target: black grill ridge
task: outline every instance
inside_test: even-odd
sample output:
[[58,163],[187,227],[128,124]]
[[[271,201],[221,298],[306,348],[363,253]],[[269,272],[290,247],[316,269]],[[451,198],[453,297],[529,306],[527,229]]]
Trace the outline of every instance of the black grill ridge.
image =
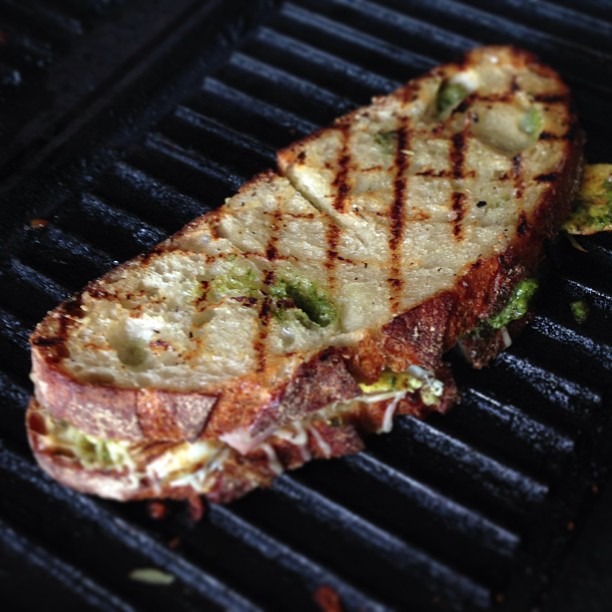
[[[71,125],[61,113],[47,116],[49,144],[26,139],[20,143],[37,153],[33,162],[13,161],[11,181],[1,189],[4,238],[0,270],[0,469],[5,485],[0,506],[0,550],[43,573],[56,588],[55,599],[102,609],[137,609],[165,602],[179,609],[316,609],[312,595],[322,584],[334,588],[348,609],[526,609],[546,596],[545,579],[559,561],[569,540],[566,526],[590,504],[592,486],[606,480],[612,459],[609,449],[612,335],[612,242],[608,235],[581,239],[585,253],[561,241],[535,321],[493,367],[477,373],[456,361],[464,402],[443,418],[400,418],[392,434],[371,438],[366,453],[310,466],[280,478],[271,490],[256,492],[228,507],[212,506],[202,524],[191,525],[183,509],[170,505],[170,518],[160,523],[148,519],[144,504],[121,505],[80,496],[53,483],[33,464],[23,432],[23,413],[29,392],[27,334],[48,308],[112,265],[142,251],[198,214],[217,206],[253,173],[273,165],[273,151],[352,108],[476,44],[510,41],[536,51],[569,78],[589,137],[587,153],[593,161],[610,160],[610,120],[602,111],[611,90],[605,79],[612,57],[612,19],[601,2],[569,3],[502,1],[495,10],[483,0],[445,0],[433,3],[392,0],[298,0],[294,2],[239,3],[246,13],[186,1],[166,14],[175,18],[166,29],[145,22],[156,48],[143,46],[111,80],[108,95],[81,105],[82,114]],[[0,13],[11,17],[13,47],[0,54],[0,78],[10,91],[13,69],[29,76],[0,101],[9,111],[18,103],[20,87],[36,92],[46,71],[68,67],[75,48],[105,20],[111,31],[138,14],[139,2],[52,0],[39,10],[35,4],[1,0]],[[177,576],[170,588],[139,585],[127,578],[131,569],[153,566]],[[592,314],[583,326],[572,320],[568,303],[578,298],[588,301]],[[203,32],[216,32],[219,41],[202,43]],[[36,216],[49,224],[23,224]],[[100,550],[98,561],[85,553]]]
[[177,22],[186,17],[197,15],[199,9],[209,10],[219,1],[209,0],[203,4],[189,0],[97,0],[78,2],[72,0],[42,1],[3,0],[0,4],[0,131],[4,144],[0,152],[0,171],[3,177],[9,177],[36,152],[50,143],[73,117],[84,114],[84,108],[93,97],[99,99],[105,97],[108,85],[141,53],[151,53],[168,34],[163,30],[173,24],[178,33]]

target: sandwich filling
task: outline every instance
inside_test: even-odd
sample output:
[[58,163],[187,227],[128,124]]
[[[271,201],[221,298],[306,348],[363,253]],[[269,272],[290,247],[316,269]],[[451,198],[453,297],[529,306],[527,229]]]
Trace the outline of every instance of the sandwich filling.
[[594,164],[585,166],[581,188],[571,214],[564,224],[564,228],[569,234],[589,235],[604,231],[612,231],[612,164]]
[[[236,447],[220,439],[200,440],[176,443],[136,443],[125,440],[111,440],[88,435],[65,421],[55,419],[42,409],[38,414],[44,420],[38,434],[38,444],[42,451],[63,457],[78,464],[82,469],[125,474],[136,488],[144,481],[153,488],[189,487],[199,494],[207,494],[219,475],[242,454]],[[318,423],[339,427],[355,420],[362,411],[369,411],[370,406],[377,405],[370,427],[379,432],[389,432],[392,428],[393,417],[403,399],[410,395],[424,405],[432,408],[440,403],[444,392],[444,383],[436,377],[432,370],[413,364],[403,373],[384,372],[378,380],[371,384],[359,384],[363,394],[347,402],[335,402],[305,418],[284,423],[242,457],[264,458],[265,466],[272,475],[279,475],[285,469],[274,449],[280,440],[297,448],[304,462],[312,458],[310,444],[317,445],[320,457],[333,457],[332,449],[317,427]]]

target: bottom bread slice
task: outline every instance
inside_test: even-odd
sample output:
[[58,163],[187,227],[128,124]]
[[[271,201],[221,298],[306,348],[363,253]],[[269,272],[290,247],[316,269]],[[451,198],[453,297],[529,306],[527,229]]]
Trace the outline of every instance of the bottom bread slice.
[[258,487],[268,487],[282,471],[296,469],[312,459],[327,459],[359,452],[363,447],[363,436],[370,433],[387,432],[392,429],[394,416],[400,414],[423,416],[432,411],[445,412],[457,399],[456,387],[447,369],[443,366],[436,372],[413,365],[406,373],[388,374],[372,385],[364,385],[362,396],[347,402],[337,402],[311,414],[306,418],[296,419],[278,428],[255,448],[244,454],[219,439],[188,442],[134,442],[98,438],[85,434],[66,422],[53,417],[33,398],[28,409],[27,422],[30,442],[39,463],[53,478],[77,490],[119,500],[158,498],[181,499],[204,495],[212,502],[229,502]]

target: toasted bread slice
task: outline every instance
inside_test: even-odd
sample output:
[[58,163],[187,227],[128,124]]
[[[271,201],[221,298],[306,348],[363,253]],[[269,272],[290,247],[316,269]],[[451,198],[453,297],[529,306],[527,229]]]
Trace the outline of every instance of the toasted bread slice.
[[[461,63],[440,67],[279,153],[280,177],[272,172],[256,177],[217,211],[199,218],[151,252],[116,269],[49,314],[32,335],[33,373],[37,403],[31,412],[98,439],[149,445],[155,442],[222,444],[246,460],[277,432],[315,417],[332,406],[361,404],[369,386],[389,372],[403,373],[416,366],[438,377],[444,352],[503,306],[518,281],[533,274],[542,256],[544,238],[554,235],[567,214],[580,175],[582,137],[570,107],[569,94],[559,77],[529,54],[511,48],[495,47],[471,51]],[[401,411],[445,410],[449,401],[425,401],[411,393],[401,397]],[[33,446],[48,468],[54,464],[45,430],[29,424]],[[94,473],[93,466],[62,460],[62,480],[69,464]],[[391,398],[378,407],[386,414]]]
[[363,386],[360,396],[345,402],[336,402],[298,419],[289,420],[275,429],[262,441],[244,453],[220,438],[208,438],[192,441],[143,441],[113,440],[88,435],[66,422],[53,417],[33,398],[27,412],[27,424],[30,443],[40,465],[56,479],[77,490],[123,501],[135,499],[160,498],[180,499],[204,495],[212,502],[229,502],[255,488],[269,486],[277,475],[286,470],[294,469],[313,459],[337,457],[357,452],[363,448],[362,436],[374,432],[387,432],[391,430],[394,416],[398,414],[424,415],[431,407],[444,412],[456,399],[456,391],[451,379],[442,375],[442,380],[434,378],[432,372],[415,366],[403,375],[385,376],[373,386]]
[[[203,440],[191,442],[147,442],[107,441],[87,436],[63,422],[55,420],[33,400],[28,410],[27,418],[31,445],[41,466],[56,479],[80,491],[120,500],[155,498],[182,498],[204,494],[212,502],[228,502],[257,487],[269,486],[275,477],[286,469],[293,469],[312,459],[333,457],[357,452],[364,447],[355,427],[349,422],[330,425],[323,415],[314,415],[280,428],[264,442],[244,455],[219,440]],[[353,421],[360,413],[354,408]]]
[[[405,392],[379,393],[377,402],[371,393],[367,402],[356,400],[317,411],[306,417],[289,422],[278,428],[261,443],[244,454],[218,439],[209,439],[190,442],[131,442],[123,440],[107,440],[88,436],[66,423],[53,418],[33,399],[28,409],[27,418],[30,441],[40,465],[56,479],[80,491],[120,500],[155,498],[181,498],[204,494],[212,502],[228,502],[257,487],[269,486],[275,477],[287,469],[294,469],[313,459],[336,457],[357,452],[363,448],[361,435],[381,431],[390,431],[394,414],[421,409],[420,398],[413,394],[410,399]],[[453,398],[448,395],[443,401],[450,402]]]
[[[449,291],[463,295],[453,306],[454,318],[465,330],[474,321],[469,311],[480,317],[490,308],[500,307],[495,295],[507,296],[507,286],[534,269],[541,255],[542,241],[556,232],[577,187],[582,139],[570,107],[568,90],[552,70],[540,64],[531,54],[509,47],[486,47],[469,52],[462,63],[441,67],[374,103],[337,120],[334,125],[295,143],[278,154],[279,169],[313,205],[359,237],[368,255],[367,264],[387,268],[385,309],[368,314],[382,329],[390,319]],[[331,224],[328,230],[328,287],[340,282],[345,264],[358,262],[361,252],[344,250],[341,233]],[[390,359],[384,348],[375,361],[371,343],[362,342],[353,361],[363,364],[362,376],[376,376],[380,361]],[[475,283],[470,279],[480,266],[488,268]],[[451,329],[446,346],[453,342],[456,335]],[[481,289],[487,296],[475,295]]]
[[[355,335],[345,331],[335,306],[341,295],[327,291],[321,261],[326,252],[318,243],[328,220],[293,189],[288,181],[270,172],[248,183],[218,211],[198,219],[145,256],[134,259],[87,286],[83,292],[48,315],[32,335],[33,371],[36,398],[57,418],[66,419],[88,434],[109,438],[181,440],[198,438],[207,419],[217,433],[252,425],[266,407],[276,407],[283,396],[287,411],[306,394],[310,410],[356,394],[360,390],[336,353],[324,351],[334,344],[351,344]],[[309,381],[315,371],[326,385],[316,387]],[[370,269],[370,291],[382,272]],[[316,356],[316,361],[305,369],[304,365]],[[208,418],[215,405],[215,418]]]

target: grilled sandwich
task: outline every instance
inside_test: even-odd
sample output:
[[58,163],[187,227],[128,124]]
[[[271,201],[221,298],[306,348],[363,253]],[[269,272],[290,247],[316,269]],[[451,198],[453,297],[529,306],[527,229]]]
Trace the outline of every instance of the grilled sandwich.
[[255,177],[219,209],[197,219],[150,252],[115,269],[48,314],[31,336],[35,396],[26,415],[30,442],[40,464],[57,479],[82,491],[118,499],[206,496],[213,501],[228,501],[257,486],[269,485],[276,475],[314,458],[338,456],[360,450],[364,433],[391,430],[394,415],[447,411],[458,395],[443,355],[458,343],[478,368],[509,344],[535,289],[545,240],[557,232],[568,212],[581,172],[582,135],[571,109],[569,92],[556,73],[526,52],[501,46],[470,51],[461,62],[437,68],[278,153],[278,169]]

